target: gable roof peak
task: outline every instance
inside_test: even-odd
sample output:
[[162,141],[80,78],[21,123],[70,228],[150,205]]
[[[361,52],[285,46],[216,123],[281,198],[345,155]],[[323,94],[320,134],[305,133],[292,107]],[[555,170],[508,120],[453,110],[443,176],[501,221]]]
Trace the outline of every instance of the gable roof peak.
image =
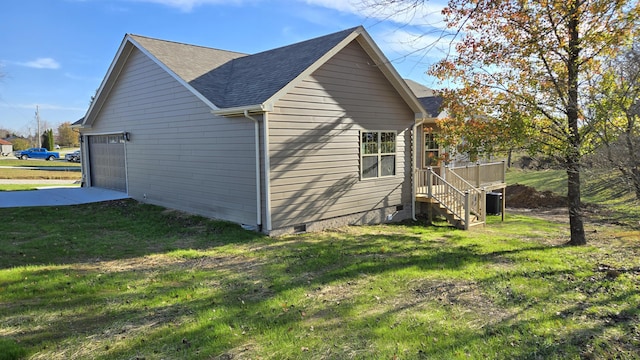
[[[237,58],[195,80],[190,84],[221,108],[231,108],[252,105],[263,104],[317,62],[361,27],[356,27],[292,44],[246,56]],[[210,86],[217,83],[219,86]],[[224,82],[224,87],[220,86]]]
[[249,55],[246,53],[239,52],[228,50],[222,49],[206,46],[194,44],[171,40],[157,38],[136,34],[131,33],[127,33],[124,38],[129,38],[134,40],[138,42],[141,41],[159,42],[164,43],[173,44],[177,46],[181,46],[197,48],[202,48],[200,49],[219,51],[229,53],[234,53],[240,55]]
[[339,51],[353,41],[357,41],[363,48],[416,113],[423,112],[422,107],[362,25],[351,28],[284,46],[250,55],[242,53],[159,39],[133,34],[126,34],[119,50],[96,96],[97,101],[93,102],[81,124],[90,126],[97,110],[102,106],[105,97],[112,87],[134,47],[151,59],[215,111],[256,106],[267,108],[299,80],[313,72]]

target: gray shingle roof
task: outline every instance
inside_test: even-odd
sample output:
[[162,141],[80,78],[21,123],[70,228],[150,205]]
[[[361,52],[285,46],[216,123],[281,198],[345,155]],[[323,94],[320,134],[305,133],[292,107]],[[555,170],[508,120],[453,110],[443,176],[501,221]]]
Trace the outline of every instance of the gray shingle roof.
[[247,54],[222,50],[152,38],[136,35],[130,35],[130,37],[143,47],[147,51],[170,69],[188,83],[219,67],[236,58],[247,56]]
[[155,57],[219,108],[227,108],[261,104],[270,98],[358,28],[353,28],[283,47],[251,55],[154,39],[134,35],[130,36]]
[[443,104],[443,98],[439,96],[435,96],[435,91],[421,84],[409,79],[404,79],[408,86],[417,98],[429,116],[434,118],[438,116],[441,112],[442,102]]
[[418,98],[418,100],[429,115],[434,118],[438,117],[442,110],[441,108],[443,102],[443,98],[439,96],[432,96],[428,97],[424,97]]

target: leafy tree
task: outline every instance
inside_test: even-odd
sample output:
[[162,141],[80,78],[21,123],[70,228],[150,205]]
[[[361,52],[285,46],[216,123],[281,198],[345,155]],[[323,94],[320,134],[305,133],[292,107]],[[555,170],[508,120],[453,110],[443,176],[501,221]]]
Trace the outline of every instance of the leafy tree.
[[618,170],[622,175],[624,179],[629,180],[635,192],[636,199],[640,200],[640,72],[640,46],[635,42],[630,48],[611,63],[610,68],[603,74],[593,92],[590,115],[595,118],[600,126],[596,132],[596,136],[603,146],[603,152],[608,165]]
[[[48,140],[48,132],[45,130],[40,137],[40,146],[47,148]],[[39,145],[34,145],[37,146]]]
[[10,141],[13,145],[13,150],[15,151],[28,149],[30,146],[30,142],[28,139],[22,138],[15,138]]
[[47,140],[48,150],[54,150],[55,144],[55,140],[52,129],[48,129],[47,132],[48,139]]
[[513,146],[514,142],[530,149],[561,157],[568,176],[568,200],[571,237],[569,245],[586,244],[581,203],[580,175],[582,158],[589,149],[584,143],[596,127],[586,115],[589,86],[603,70],[606,60],[616,54],[629,41],[640,11],[637,1],[606,0],[450,0],[444,11],[446,25],[457,32],[460,38],[455,48],[456,52],[434,65],[429,72],[443,80],[453,81],[458,87],[443,94],[451,116],[449,128],[462,126],[462,134],[467,139],[482,139],[483,151],[500,146]]
[[65,122],[58,126],[58,142],[61,146],[74,147],[79,146],[79,139],[78,134],[71,127],[71,122]]
[[54,149],[54,141],[53,130],[51,129],[47,129],[49,130],[45,130],[42,136],[42,146],[48,150],[50,151]]

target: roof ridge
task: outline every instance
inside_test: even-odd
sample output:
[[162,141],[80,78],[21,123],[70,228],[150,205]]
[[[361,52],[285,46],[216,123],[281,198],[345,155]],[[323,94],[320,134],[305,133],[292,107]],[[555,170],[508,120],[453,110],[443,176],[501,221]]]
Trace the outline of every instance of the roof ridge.
[[[260,52],[231,60],[227,65],[226,83],[224,95],[221,102],[215,104],[223,108],[235,107],[249,104],[254,105],[265,101],[286,85],[345,38],[363,27],[359,26],[343,30]],[[266,65],[270,66],[271,71],[259,71]]]
[[342,33],[351,33],[363,27],[361,25],[354,27],[323,35],[312,38],[281,46],[261,51],[257,53],[251,54],[249,56],[257,55],[269,52],[285,49],[289,47],[299,46],[299,45],[307,43],[319,41],[320,39],[332,37]]
[[178,41],[157,38],[131,33],[126,34],[134,39],[137,37],[155,41],[175,44],[179,45],[205,49],[212,50],[220,51],[242,55],[252,55],[250,54],[231,50],[221,49],[219,48],[200,45],[187,43]]

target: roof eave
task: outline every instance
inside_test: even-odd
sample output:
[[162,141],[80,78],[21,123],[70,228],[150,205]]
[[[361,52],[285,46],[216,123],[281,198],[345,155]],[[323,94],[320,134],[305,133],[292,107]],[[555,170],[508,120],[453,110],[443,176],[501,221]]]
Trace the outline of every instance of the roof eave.
[[158,59],[133,38],[131,34],[126,34],[101,84],[96,93],[95,97],[85,115],[84,120],[79,128],[90,128],[95,116],[94,114],[101,108],[104,103],[104,96],[107,96],[120,73],[133,49],[136,48],[149,58],[183,86],[197,97],[213,110],[219,108]]
[[101,108],[104,102],[103,94],[106,90],[107,94],[114,83],[109,81],[113,76],[118,76],[121,69],[122,62],[120,61],[124,54],[125,60],[130,55],[131,48],[127,46],[129,35],[127,34],[124,38],[109,67],[106,74],[101,83],[88,109],[84,116],[81,124],[77,128],[83,128],[86,126],[90,127],[94,117],[93,114]]
[[416,121],[426,119],[428,116],[426,111],[405,82],[367,32],[361,25],[351,33],[294,79],[288,84],[270,97],[267,101],[269,103],[274,103],[287,93],[303,79],[310,75],[336,54],[343,49],[354,40],[358,41],[365,51],[375,62],[385,76],[407,104],[412,109],[416,115]]
[[131,35],[127,35],[128,41],[136,47],[140,51],[148,57],[168,74],[172,77],[177,81],[189,91],[213,110],[220,109],[215,105],[210,100],[197,90],[184,79],[160,60],[137,41]]
[[242,106],[227,108],[217,109],[211,110],[212,114],[223,116],[235,116],[242,115],[246,112],[255,113],[261,113],[273,111],[273,103],[269,102],[264,103],[252,105]]
[[360,26],[347,36],[329,51],[328,51],[311,65],[303,71],[285,86],[269,97],[265,103],[275,103],[286,94],[302,80],[307,77],[319,68],[338,52],[355,39],[357,38],[361,30],[364,31],[364,28]]

